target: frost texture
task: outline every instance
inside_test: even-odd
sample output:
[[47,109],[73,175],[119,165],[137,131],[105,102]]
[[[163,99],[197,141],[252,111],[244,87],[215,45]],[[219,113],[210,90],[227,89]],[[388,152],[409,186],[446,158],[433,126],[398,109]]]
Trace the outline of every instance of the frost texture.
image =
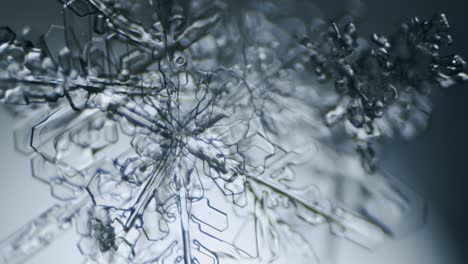
[[452,42],[446,17],[438,14],[427,21],[413,18],[389,37],[375,34],[368,40],[359,36],[351,15],[330,24],[322,20],[288,15],[296,7],[315,9],[310,3],[282,1],[250,1],[246,2],[201,0],[187,1],[163,0],[61,0],[64,25],[54,25],[35,43],[5,27],[0,28],[0,97],[21,120],[14,136],[17,150],[31,156],[33,177],[51,186],[51,192],[60,202],[0,243],[0,263],[23,263],[73,225],[81,237],[77,247],[90,263],[315,263],[326,244],[321,242],[330,233],[369,248],[412,228],[423,220],[424,204],[418,196],[376,165],[374,144],[379,137],[398,135],[409,139],[425,127],[430,114],[429,91],[434,86],[447,87],[466,80],[465,63],[461,57],[442,55],[440,49]]

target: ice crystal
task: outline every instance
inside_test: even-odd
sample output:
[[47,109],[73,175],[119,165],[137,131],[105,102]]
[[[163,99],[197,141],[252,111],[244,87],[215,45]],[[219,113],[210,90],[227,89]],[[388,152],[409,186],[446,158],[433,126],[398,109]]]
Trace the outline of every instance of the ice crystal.
[[369,248],[392,236],[408,230],[414,223],[403,218],[421,220],[424,204],[416,194],[376,166],[374,144],[376,138],[398,134],[410,138],[425,126],[430,113],[428,90],[435,85],[445,87],[466,80],[465,63],[461,57],[441,55],[441,48],[452,42],[446,17],[440,13],[426,21],[414,17],[389,37],[375,34],[368,40],[360,36],[351,15],[332,23],[285,15],[294,4],[283,1],[237,3],[233,1],[117,0],[61,0],[64,25],[53,25],[36,43],[6,27],[0,28],[0,98],[14,110],[21,123],[14,133],[17,150],[31,156],[32,175],[50,186],[52,195],[61,201],[0,243],[1,263],[23,263],[73,225],[81,237],[77,247],[90,263],[286,263],[294,256],[302,256],[293,263],[315,263],[320,249],[313,238],[329,232]]

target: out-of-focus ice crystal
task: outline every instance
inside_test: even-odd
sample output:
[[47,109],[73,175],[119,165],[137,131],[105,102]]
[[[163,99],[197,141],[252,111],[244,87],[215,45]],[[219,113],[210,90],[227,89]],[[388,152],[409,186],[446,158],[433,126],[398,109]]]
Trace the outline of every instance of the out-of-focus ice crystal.
[[46,246],[65,230],[74,225],[81,238],[77,246],[90,263],[290,263],[315,263],[321,247],[315,242],[327,233],[339,236],[369,248],[418,224],[424,213],[424,203],[414,192],[376,166],[374,146],[378,138],[399,134],[408,139],[425,127],[431,111],[428,93],[432,86],[447,87],[467,79],[464,60],[459,56],[444,56],[441,49],[452,42],[446,17],[440,13],[427,20],[413,18],[388,37],[375,34],[368,40],[359,36],[351,14],[330,24],[316,18],[292,17],[287,13],[296,5],[306,7],[301,1],[270,1],[146,0],[61,0],[64,25],[53,25],[36,43],[21,37],[7,27],[0,27],[0,98],[19,118],[14,140],[18,151],[31,156],[32,175],[49,186],[58,203],[0,243],[0,263],[21,263]]

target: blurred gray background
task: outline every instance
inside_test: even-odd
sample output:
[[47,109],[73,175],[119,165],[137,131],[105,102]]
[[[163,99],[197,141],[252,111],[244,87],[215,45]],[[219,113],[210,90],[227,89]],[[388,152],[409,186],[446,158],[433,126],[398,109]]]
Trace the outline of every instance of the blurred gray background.
[[[428,223],[411,233],[389,242],[373,252],[367,251],[345,242],[340,242],[340,248],[327,263],[394,263],[409,264],[424,263],[463,264],[468,257],[468,216],[467,210],[468,194],[466,166],[468,162],[467,147],[468,123],[466,117],[468,113],[468,83],[445,90],[435,90],[433,94],[434,112],[430,129],[412,142],[393,142],[385,147],[381,159],[382,166],[418,191],[429,203],[429,212]],[[55,201],[49,196],[49,187],[31,178],[30,174],[29,159],[14,151],[12,132],[15,122],[4,109],[0,109],[0,238],[4,237],[38,215]],[[404,20],[414,16],[427,17],[437,12],[446,13],[450,21],[455,45],[448,50],[468,58],[468,20],[466,13],[468,2],[455,0],[367,0],[365,14],[357,28],[364,34],[375,32],[385,34],[390,32]],[[44,33],[51,24],[61,24],[60,5],[57,0],[0,0],[0,26],[8,25],[18,32],[26,25],[30,25],[33,31]],[[81,263],[82,259],[76,247],[77,235],[72,231],[65,234],[50,247],[30,262],[39,264],[44,263]],[[338,12],[339,8],[348,5],[350,1],[334,1],[316,0],[318,4],[331,20]]]

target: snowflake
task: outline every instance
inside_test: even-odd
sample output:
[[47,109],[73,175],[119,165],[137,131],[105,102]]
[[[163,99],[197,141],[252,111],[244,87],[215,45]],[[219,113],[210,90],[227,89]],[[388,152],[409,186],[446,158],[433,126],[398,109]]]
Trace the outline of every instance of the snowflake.
[[[73,225],[80,236],[78,247],[89,263],[285,263],[316,263],[320,250],[315,238],[331,233],[369,248],[418,224],[422,219],[424,204],[418,196],[376,165],[373,145],[377,138],[399,133],[408,138],[425,126],[430,112],[427,89],[433,86],[447,86],[467,80],[464,61],[458,56],[442,56],[439,52],[442,45],[452,43],[445,15],[438,15],[424,22],[415,17],[390,38],[373,34],[374,47],[359,35],[349,16],[330,24],[284,15],[294,4],[282,1],[237,3],[231,1],[107,0],[61,0],[64,24],[52,26],[36,44],[6,27],[0,28],[0,97],[22,122],[14,133],[17,150],[31,156],[32,176],[50,186],[52,195],[60,201],[0,244],[1,263],[23,263]],[[408,215],[417,215],[415,222],[403,221]]]

